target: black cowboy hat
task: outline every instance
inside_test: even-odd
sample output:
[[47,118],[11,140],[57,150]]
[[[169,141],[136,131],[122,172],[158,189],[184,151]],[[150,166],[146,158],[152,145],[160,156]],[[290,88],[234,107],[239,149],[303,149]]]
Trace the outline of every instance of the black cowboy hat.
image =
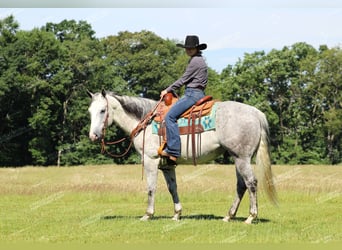
[[190,36],[186,36],[185,42],[184,46],[183,44],[176,44],[176,46],[184,48],[198,48],[200,50],[205,50],[207,48],[207,44],[204,43],[202,44],[199,43],[199,39],[198,36],[192,35],[188,35]]

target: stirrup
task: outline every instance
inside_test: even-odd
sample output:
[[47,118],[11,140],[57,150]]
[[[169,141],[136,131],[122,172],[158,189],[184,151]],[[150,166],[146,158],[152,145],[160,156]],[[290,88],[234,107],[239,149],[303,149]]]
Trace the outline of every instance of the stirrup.
[[157,151],[159,156],[161,156],[163,151],[166,146],[166,141],[163,141]]

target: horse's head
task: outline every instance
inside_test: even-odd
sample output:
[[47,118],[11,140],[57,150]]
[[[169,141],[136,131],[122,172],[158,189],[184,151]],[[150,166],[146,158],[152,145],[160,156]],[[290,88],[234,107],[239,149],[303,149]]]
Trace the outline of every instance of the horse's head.
[[87,90],[88,95],[92,98],[92,101],[88,110],[90,114],[91,118],[91,122],[89,134],[89,138],[93,141],[100,139],[103,137],[103,133],[104,129],[108,124],[109,113],[108,100],[106,96],[106,92],[104,90],[100,93],[98,93],[94,94],[88,91]]
[[88,91],[88,95],[92,98],[92,101],[88,110],[89,110],[91,118],[91,122],[89,134],[89,138],[93,141],[103,138],[104,134],[104,129],[109,126],[115,121],[119,127],[120,127],[126,132],[130,134],[132,131],[146,114],[150,112],[156,106],[157,102],[149,99],[137,97],[121,96],[110,92],[106,93],[104,90],[100,93],[96,93],[94,94]]

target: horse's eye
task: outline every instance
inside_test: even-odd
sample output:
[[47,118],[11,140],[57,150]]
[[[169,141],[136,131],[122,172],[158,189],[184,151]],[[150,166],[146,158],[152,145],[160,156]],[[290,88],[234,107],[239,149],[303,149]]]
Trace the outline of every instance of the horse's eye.
[[104,114],[106,110],[104,109],[103,109],[99,112],[102,114]]

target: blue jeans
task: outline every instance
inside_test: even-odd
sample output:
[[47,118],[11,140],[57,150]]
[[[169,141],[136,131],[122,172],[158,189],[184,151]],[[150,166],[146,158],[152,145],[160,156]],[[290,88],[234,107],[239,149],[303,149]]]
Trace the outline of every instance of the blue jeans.
[[165,151],[169,154],[178,158],[181,154],[181,144],[178,124],[177,121],[180,116],[183,113],[192,106],[199,100],[205,96],[203,90],[191,88],[186,88],[185,92],[183,97],[178,100],[172,107],[166,115],[165,118],[167,145]]

